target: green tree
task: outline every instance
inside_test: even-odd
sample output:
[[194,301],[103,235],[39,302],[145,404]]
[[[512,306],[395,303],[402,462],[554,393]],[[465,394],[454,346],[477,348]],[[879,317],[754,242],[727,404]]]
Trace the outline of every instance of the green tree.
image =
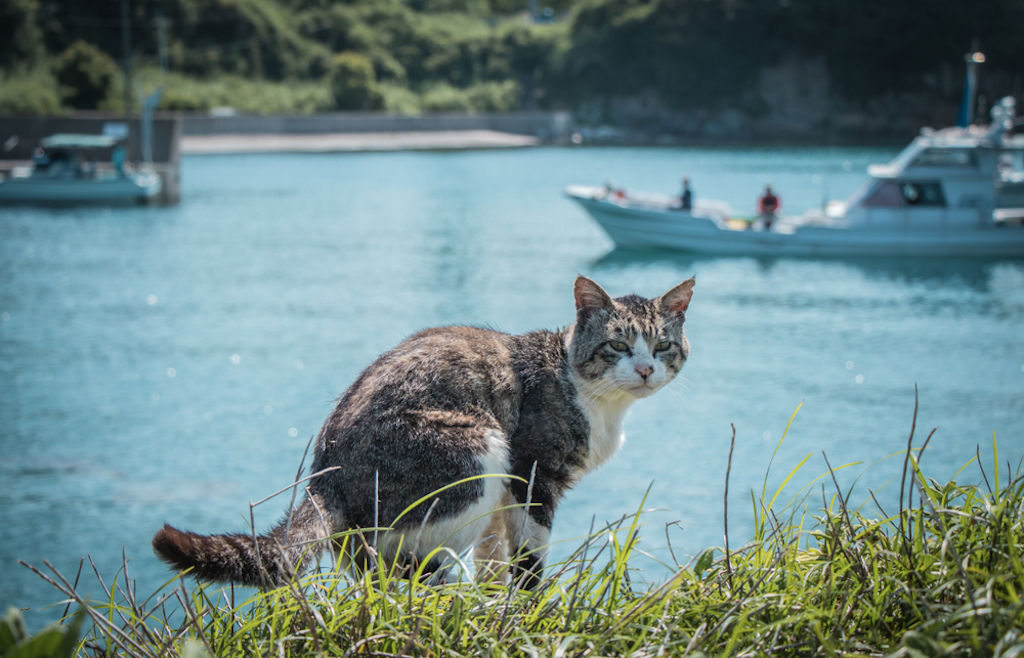
[[56,80],[48,68],[41,66],[29,71],[14,73],[7,73],[0,71],[0,113],[27,114],[33,115],[58,113],[62,109],[59,90]]
[[112,58],[92,44],[81,40],[74,43],[58,56],[56,64],[56,74],[61,87],[61,93],[66,103],[76,109],[95,109],[108,97],[118,73],[118,66]]
[[374,110],[383,108],[383,97],[379,88],[372,63],[368,58],[355,52],[348,51],[339,54],[334,58],[333,69],[330,74],[330,84],[337,108],[343,110]]
[[42,34],[37,24],[38,0],[0,0],[0,68],[8,69],[15,68],[30,68],[42,62],[46,55]]

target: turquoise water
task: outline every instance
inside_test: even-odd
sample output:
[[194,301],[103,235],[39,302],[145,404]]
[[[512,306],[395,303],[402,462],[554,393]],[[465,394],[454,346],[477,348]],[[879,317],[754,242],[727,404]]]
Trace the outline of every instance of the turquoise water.
[[[614,294],[659,294],[693,273],[698,281],[686,326],[694,350],[681,378],[668,390],[637,404],[628,420],[626,448],[567,496],[555,519],[556,558],[591,526],[636,511],[648,488],[649,525],[640,548],[667,560],[665,523],[678,558],[722,542],[722,496],[732,423],[737,429],[730,492],[730,537],[734,546],[749,537],[750,489],[760,492],[770,457],[792,413],[802,405],[767,481],[770,490],[808,453],[812,454],[791,492],[826,471],[822,450],[833,465],[862,462],[837,474],[844,488],[860,477],[853,499],[858,505],[872,488],[885,508],[895,510],[899,459],[867,466],[905,447],[919,385],[919,436],[938,426],[923,466],[932,477],[947,478],[980,450],[989,465],[993,431],[1000,442],[1000,458],[1016,467],[1024,449],[1024,261],[751,259],[618,251],[561,191],[566,184],[613,181],[630,189],[674,193],[683,174],[690,175],[696,195],[728,201],[737,212],[751,212],[759,189],[770,181],[794,214],[847,194],[863,180],[866,164],[893,156],[891,149],[536,149],[492,152],[187,157],[182,164],[184,197],[179,207],[108,210],[0,209],[0,605],[39,608],[59,599],[55,590],[15,562],[52,563],[70,578],[88,553],[109,583],[126,553],[140,593],[149,593],[170,575],[148,548],[151,535],[164,521],[200,532],[245,531],[249,505],[293,480],[308,438],[316,432],[336,398],[375,357],[420,327],[456,323],[485,325],[512,332],[564,325],[573,318],[571,287],[578,272],[593,277]],[[274,523],[287,502],[279,498],[256,509],[258,527]],[[28,614],[34,626],[60,615],[60,607]],[[665,573],[649,559],[639,564],[652,581]],[[95,579],[82,576],[82,591],[103,598]],[[960,479],[979,480],[972,467]]]

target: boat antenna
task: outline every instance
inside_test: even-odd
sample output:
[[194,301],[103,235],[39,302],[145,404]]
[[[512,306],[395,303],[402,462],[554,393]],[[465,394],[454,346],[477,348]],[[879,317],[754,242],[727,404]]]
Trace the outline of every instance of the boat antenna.
[[963,128],[968,128],[974,123],[975,115],[975,99],[977,91],[977,70],[979,65],[985,62],[985,54],[979,51],[978,38],[972,40],[971,51],[964,56],[967,68],[966,75],[964,93],[956,125]]

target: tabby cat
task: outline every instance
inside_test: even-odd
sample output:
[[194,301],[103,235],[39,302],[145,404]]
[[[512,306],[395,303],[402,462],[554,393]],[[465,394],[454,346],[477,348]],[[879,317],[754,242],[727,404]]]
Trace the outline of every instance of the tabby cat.
[[[440,545],[459,555],[473,548],[479,572],[494,574],[510,563],[512,578],[528,587],[538,583],[556,507],[564,494],[584,475],[606,461],[623,442],[622,421],[632,403],[661,389],[679,373],[690,351],[682,326],[695,280],[690,278],[655,300],[630,295],[614,299],[594,281],[580,275],[573,286],[577,320],[563,330],[511,335],[487,329],[460,326],[429,329],[415,334],[372,363],[342,396],[317,437],[312,472],[328,471],[310,480],[305,500],[265,536],[234,534],[205,536],[165,526],[152,539],[158,557],[202,580],[266,587],[280,585],[318,562],[324,547],[341,550],[335,534],[358,528],[390,527],[348,543],[341,562],[356,570],[364,568],[375,550],[388,564],[417,565]],[[412,503],[456,481],[489,474],[507,477],[478,477],[442,491],[399,518]],[[440,551],[425,568],[443,573]]]

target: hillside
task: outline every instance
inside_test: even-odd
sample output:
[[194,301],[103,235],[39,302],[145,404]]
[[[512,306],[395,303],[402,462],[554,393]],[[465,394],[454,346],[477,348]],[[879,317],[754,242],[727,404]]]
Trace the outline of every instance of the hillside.
[[[980,80],[983,103],[1024,91],[1024,0],[965,3],[954,0],[891,2],[882,0],[449,0],[129,0],[134,74],[146,90],[163,87],[162,109],[204,111],[226,105],[250,113],[304,113],[334,110],[381,110],[404,114],[443,110],[496,111],[526,108],[570,109],[582,123],[604,123],[676,134],[727,134],[755,125],[786,129],[902,130],[923,123],[944,124],[953,120],[963,81],[963,55],[975,40],[988,57]],[[119,109],[122,104],[122,41],[120,3],[85,0],[0,0],[0,112],[56,112],[68,109]]]

